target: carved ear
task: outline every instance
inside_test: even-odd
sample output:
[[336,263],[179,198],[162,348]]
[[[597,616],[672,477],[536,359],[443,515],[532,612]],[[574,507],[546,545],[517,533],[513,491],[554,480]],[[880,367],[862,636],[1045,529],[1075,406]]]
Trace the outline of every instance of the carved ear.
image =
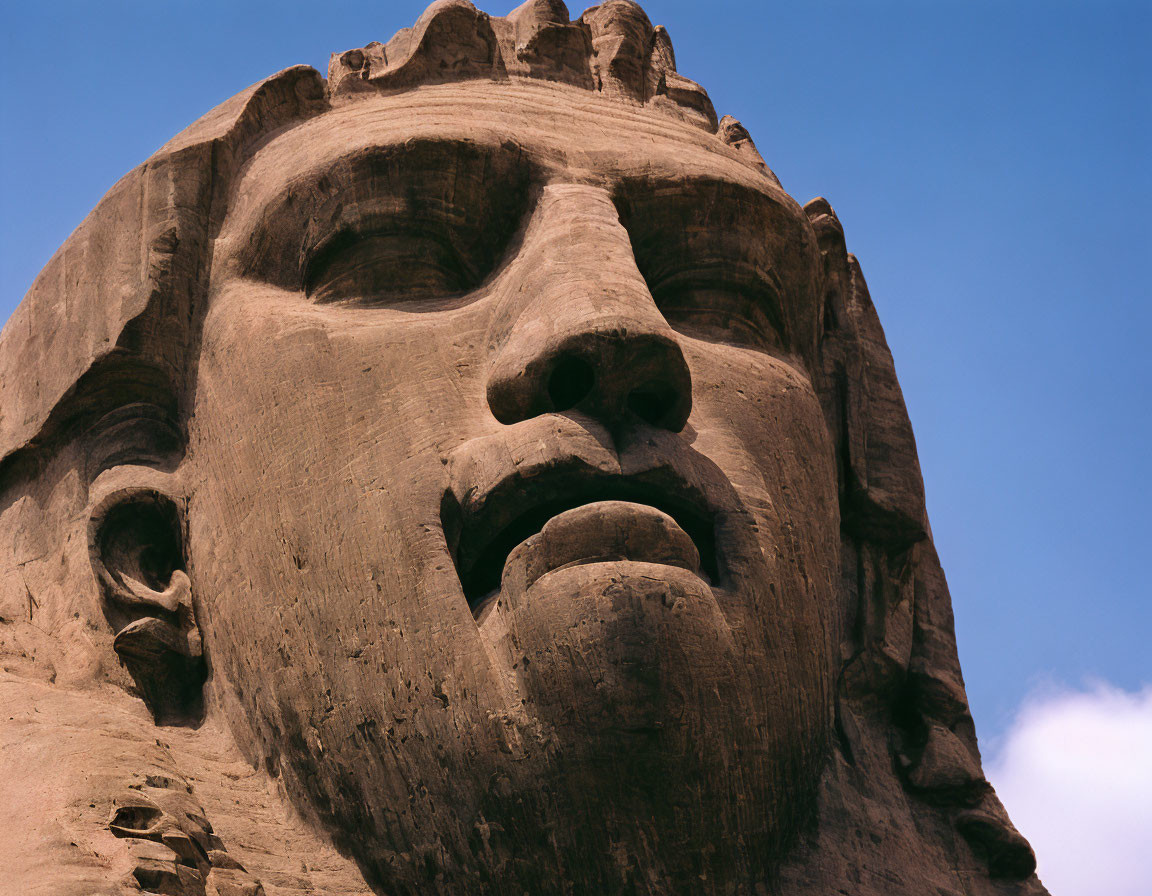
[[197,724],[202,716],[202,686],[206,676],[200,633],[194,615],[190,581],[185,569],[183,511],[174,499],[153,487],[129,487],[112,492],[97,504],[90,517],[89,546],[92,565],[103,594],[105,615],[115,632],[114,649],[132,676],[142,696],[159,725]]
[[915,442],[890,352],[857,260],[847,252],[842,227],[828,201],[818,198],[804,206],[822,251],[824,297],[821,366],[814,377],[837,452],[843,562],[842,664],[837,696],[838,750],[844,766],[865,766],[873,785],[891,775],[941,823],[953,826],[989,867],[990,876],[1026,880],[1036,867],[1032,851],[1010,822],[983,773],[957,654],[950,595],[932,542]]

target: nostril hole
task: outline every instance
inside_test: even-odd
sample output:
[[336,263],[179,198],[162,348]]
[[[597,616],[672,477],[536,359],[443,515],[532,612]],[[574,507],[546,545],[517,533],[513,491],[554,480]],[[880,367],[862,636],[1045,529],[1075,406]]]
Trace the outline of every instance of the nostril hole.
[[669,388],[651,387],[642,387],[632,391],[628,398],[628,408],[637,416],[651,425],[661,425],[675,404],[676,396],[674,390]]
[[594,373],[592,367],[585,361],[575,356],[567,356],[558,362],[550,375],[548,383],[548,393],[554,411],[560,412],[573,408],[589,394],[594,384]]

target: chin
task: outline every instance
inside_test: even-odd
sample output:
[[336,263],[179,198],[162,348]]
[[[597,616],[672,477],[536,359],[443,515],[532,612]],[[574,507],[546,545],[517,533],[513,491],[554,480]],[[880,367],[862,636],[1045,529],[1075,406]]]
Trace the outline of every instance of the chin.
[[[498,837],[509,853],[535,857],[476,873],[495,874],[502,888],[548,889],[549,874],[570,882],[573,892],[621,892],[662,881],[653,892],[731,892],[765,880],[812,809],[824,734],[797,698],[806,683],[774,674],[770,656],[749,656],[721,610],[707,573],[694,563],[691,543],[672,519],[649,507],[595,504],[560,515],[510,554],[499,589],[478,608],[478,624],[517,704],[507,753],[480,807],[489,837]],[[591,531],[629,532],[630,545],[598,541],[594,559],[588,560],[585,536]],[[756,590],[753,581],[729,583],[747,598]],[[664,562],[630,558],[662,553]]]
[[[475,806],[468,850],[449,857],[441,839],[434,876],[443,891],[454,892],[481,884],[495,892],[553,892],[561,880],[570,892],[741,892],[768,878],[813,810],[824,734],[795,698],[803,683],[773,676],[770,669],[743,654],[713,598],[709,584],[689,569],[644,561],[612,560],[576,564],[548,572],[520,593],[506,569],[502,591],[482,609],[478,622],[513,696],[504,718],[502,747],[492,758],[457,756],[471,776],[462,782],[457,810]],[[397,886],[395,857],[388,852],[368,858],[389,888]],[[443,817],[427,816],[402,837],[418,843],[425,825],[446,829]]]
[[[689,571],[643,562],[625,561],[580,565],[549,574],[529,588],[532,613],[515,612],[516,595],[503,597],[481,625],[500,631],[505,601],[512,605],[500,645],[511,652],[522,694],[540,722],[545,780],[572,823],[561,842],[578,853],[594,845],[606,855],[622,855],[646,868],[662,867],[671,879],[687,882],[701,875],[759,873],[748,866],[778,854],[783,849],[781,821],[802,811],[787,771],[796,757],[780,752],[789,739],[771,737],[773,729],[797,733],[793,719],[773,718],[761,670],[747,668],[705,583]],[[542,615],[563,618],[547,638],[533,626]],[[613,861],[601,872],[625,874],[627,867]],[[735,848],[741,838],[754,849]]]

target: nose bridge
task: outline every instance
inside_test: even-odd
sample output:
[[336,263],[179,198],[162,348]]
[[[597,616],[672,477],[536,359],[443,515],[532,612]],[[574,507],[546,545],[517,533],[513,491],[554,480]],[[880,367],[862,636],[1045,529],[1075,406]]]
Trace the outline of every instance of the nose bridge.
[[541,198],[539,226],[526,247],[530,287],[526,292],[531,301],[549,306],[551,313],[570,318],[595,314],[624,319],[631,317],[658,327],[662,322],[634,260],[629,235],[620,221],[617,209],[607,189],[587,185],[559,184],[546,187]]
[[632,245],[608,190],[583,184],[553,184],[543,190],[536,219],[525,240],[522,271],[523,278],[518,291],[522,306],[516,316],[534,312],[529,305],[544,305],[558,326],[561,320],[600,318],[632,319],[656,328],[663,323],[632,254]]
[[488,383],[488,401],[497,419],[508,423],[549,412],[576,408],[612,422],[631,413],[663,427],[678,430],[686,423],[691,401],[690,375],[676,338],[660,314],[634,260],[631,243],[608,190],[592,185],[560,184],[545,187],[516,265],[518,276],[511,285],[503,316],[512,322],[495,360]]

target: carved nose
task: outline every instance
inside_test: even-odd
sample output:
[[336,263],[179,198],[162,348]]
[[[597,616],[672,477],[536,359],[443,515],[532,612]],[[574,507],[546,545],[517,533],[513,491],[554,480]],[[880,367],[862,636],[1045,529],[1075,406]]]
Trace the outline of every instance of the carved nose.
[[681,349],[673,338],[636,320],[600,321],[548,343],[518,364],[502,364],[490,378],[487,391],[489,406],[500,423],[511,424],[543,414],[579,410],[610,426],[633,418],[677,433],[685,426],[691,409],[691,377]]
[[634,259],[630,239],[609,193],[600,187],[577,184],[552,184],[545,188],[527,234],[522,258],[517,261],[518,279],[508,291],[513,303],[531,297],[514,312],[514,322],[499,350],[487,386],[488,403],[496,419],[508,425],[544,414],[578,410],[612,426],[635,419],[676,432],[685,427],[691,408],[691,378],[685,358],[671,328],[661,316]]

